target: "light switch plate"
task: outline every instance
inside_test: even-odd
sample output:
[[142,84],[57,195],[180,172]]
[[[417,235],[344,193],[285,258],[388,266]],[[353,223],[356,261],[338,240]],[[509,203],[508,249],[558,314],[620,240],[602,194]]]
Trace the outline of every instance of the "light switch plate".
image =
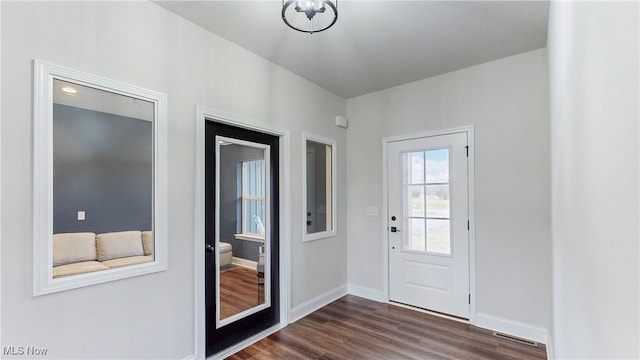
[[85,211],[78,211],[77,214],[77,219],[80,221],[85,220]]
[[376,206],[369,206],[366,208],[366,212],[367,216],[378,216],[379,212],[378,211],[378,207]]

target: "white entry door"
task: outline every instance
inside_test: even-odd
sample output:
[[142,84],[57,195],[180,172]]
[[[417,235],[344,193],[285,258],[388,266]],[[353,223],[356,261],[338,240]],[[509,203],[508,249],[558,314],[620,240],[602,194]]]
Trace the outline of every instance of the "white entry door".
[[392,301],[468,319],[470,306],[469,279],[469,252],[468,149],[467,132],[462,132],[422,138],[390,142],[387,147],[388,165],[387,175],[388,193],[389,294]]

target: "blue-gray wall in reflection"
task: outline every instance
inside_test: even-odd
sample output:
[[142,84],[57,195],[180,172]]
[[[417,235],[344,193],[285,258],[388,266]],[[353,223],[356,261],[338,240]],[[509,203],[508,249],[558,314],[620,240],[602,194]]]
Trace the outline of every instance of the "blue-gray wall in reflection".
[[[152,230],[153,182],[153,136],[152,123],[148,121],[88,110],[64,105],[54,104],[53,139],[53,233],[74,232],[92,232],[99,233],[130,230]],[[82,221],[77,219],[79,211],[85,211],[86,219]]]

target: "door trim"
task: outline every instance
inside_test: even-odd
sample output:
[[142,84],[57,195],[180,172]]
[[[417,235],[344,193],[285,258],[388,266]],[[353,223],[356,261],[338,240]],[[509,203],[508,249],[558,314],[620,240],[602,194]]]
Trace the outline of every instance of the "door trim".
[[280,319],[279,324],[243,342],[215,354],[212,358],[222,358],[286,326],[289,320],[289,310],[291,301],[290,294],[291,245],[290,238],[291,201],[290,166],[290,133],[288,129],[240,117],[200,105],[196,105],[195,134],[196,138],[195,145],[195,237],[194,244],[195,298],[194,324],[195,329],[194,359],[206,359],[206,341],[205,270],[204,252],[205,246],[205,149],[205,122],[214,120],[221,123],[278,136],[280,149],[279,158],[279,171],[280,175],[279,194],[280,205],[279,210],[280,244],[280,269],[279,273],[280,291]]
[[466,133],[467,135],[469,149],[468,164],[468,176],[469,238],[469,291],[471,296],[469,312],[469,323],[475,324],[476,320],[476,262],[475,223],[474,162],[475,149],[474,142],[474,126],[467,126],[409,134],[382,138],[382,156],[383,160],[382,177],[383,188],[382,201],[382,214],[384,221],[382,221],[381,230],[383,237],[382,247],[383,261],[383,287],[384,301],[390,302],[389,273],[389,241],[387,227],[388,229],[388,196],[389,192],[387,179],[388,161],[387,151],[389,143],[393,142],[460,133]]

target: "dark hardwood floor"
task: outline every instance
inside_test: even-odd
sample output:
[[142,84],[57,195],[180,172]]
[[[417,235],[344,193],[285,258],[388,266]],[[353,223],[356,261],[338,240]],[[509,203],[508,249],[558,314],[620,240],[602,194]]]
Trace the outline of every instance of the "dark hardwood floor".
[[241,267],[234,267],[220,272],[220,313],[221,319],[223,319],[258,305],[264,302],[264,286],[258,286],[257,270]]
[[494,337],[492,332],[469,325],[392,305],[372,301],[354,296],[347,295],[226,359],[234,360],[289,359],[316,359],[320,360],[339,359],[458,359],[471,360],[546,359],[546,350],[543,344],[534,347]]

